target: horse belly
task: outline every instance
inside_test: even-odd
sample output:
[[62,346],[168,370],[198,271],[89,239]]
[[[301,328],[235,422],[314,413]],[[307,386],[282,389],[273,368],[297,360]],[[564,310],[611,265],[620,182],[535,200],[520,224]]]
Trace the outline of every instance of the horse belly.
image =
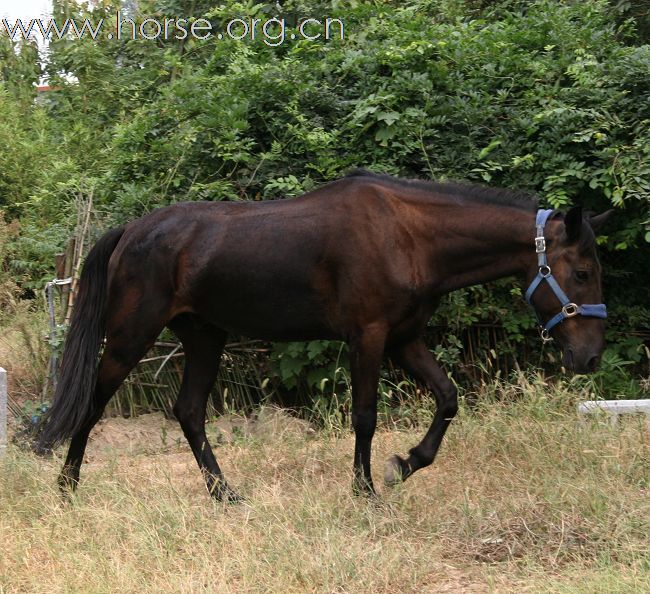
[[251,259],[246,262],[231,261],[222,254],[218,266],[203,278],[199,288],[194,291],[194,308],[196,312],[216,325],[232,333],[268,340],[305,340],[336,337],[336,333],[332,327],[327,315],[326,298],[315,289],[312,282],[310,265],[291,265],[291,261],[279,261],[272,259]]

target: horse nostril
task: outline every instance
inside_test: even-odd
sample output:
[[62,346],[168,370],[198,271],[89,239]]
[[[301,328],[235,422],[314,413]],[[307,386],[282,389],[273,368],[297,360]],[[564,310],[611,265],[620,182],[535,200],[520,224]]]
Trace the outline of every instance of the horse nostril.
[[594,356],[588,361],[587,365],[588,373],[592,373],[596,371],[600,362],[600,357],[598,356]]
[[565,368],[565,369],[573,371],[574,370],[574,366],[573,353],[571,349],[572,348],[567,348],[564,352],[563,364]]

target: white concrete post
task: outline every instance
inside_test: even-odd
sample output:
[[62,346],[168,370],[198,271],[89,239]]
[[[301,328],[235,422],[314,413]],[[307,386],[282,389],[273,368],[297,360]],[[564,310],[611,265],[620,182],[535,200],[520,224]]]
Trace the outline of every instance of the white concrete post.
[[583,420],[587,414],[593,414],[602,411],[607,414],[611,425],[616,425],[618,421],[618,416],[624,414],[645,413],[648,425],[650,428],[650,399],[640,399],[638,400],[623,400],[601,401],[586,401],[578,404],[577,409],[579,417]]
[[5,370],[0,367],[0,458],[5,454],[7,445],[7,409],[8,405],[7,392],[7,374]]

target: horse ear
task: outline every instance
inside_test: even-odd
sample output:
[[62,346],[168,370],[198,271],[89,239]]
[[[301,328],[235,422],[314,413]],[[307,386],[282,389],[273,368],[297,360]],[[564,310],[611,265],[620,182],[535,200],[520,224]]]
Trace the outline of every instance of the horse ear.
[[564,221],[566,232],[569,242],[576,242],[580,237],[583,219],[582,216],[582,209],[579,205],[569,210],[565,216]]
[[596,233],[604,226],[615,211],[614,209],[610,209],[597,216],[591,216],[588,220],[594,232]]

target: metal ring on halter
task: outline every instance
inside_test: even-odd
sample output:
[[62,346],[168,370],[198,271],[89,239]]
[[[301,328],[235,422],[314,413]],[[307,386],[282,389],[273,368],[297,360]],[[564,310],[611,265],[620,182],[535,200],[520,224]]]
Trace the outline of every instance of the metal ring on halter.
[[578,305],[571,302],[552,274],[551,268],[548,263],[546,251],[546,241],[544,237],[544,228],[546,223],[553,215],[554,211],[539,209],[536,216],[536,225],[535,250],[537,254],[538,273],[531,281],[525,293],[525,298],[528,303],[533,305],[531,300],[538,287],[545,281],[562,306],[561,310],[550,318],[546,323],[542,323],[541,316],[537,313],[541,338],[545,344],[553,339],[549,332],[564,320],[578,315],[603,319],[607,317],[605,304],[588,304]]
[[566,303],[562,308],[564,315],[568,318],[576,316],[579,312],[579,308],[577,304],[573,303]]

